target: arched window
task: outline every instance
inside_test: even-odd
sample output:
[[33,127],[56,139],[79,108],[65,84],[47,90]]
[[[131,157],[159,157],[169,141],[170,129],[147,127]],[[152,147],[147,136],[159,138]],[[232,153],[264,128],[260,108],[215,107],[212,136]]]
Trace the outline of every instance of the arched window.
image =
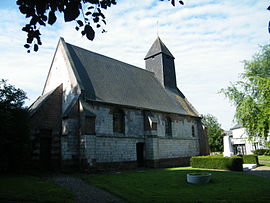
[[165,134],[166,136],[170,136],[171,138],[172,134],[172,122],[170,117],[166,117],[165,120]]
[[120,133],[125,133],[125,115],[123,110],[119,109],[115,109],[113,112],[113,132]]

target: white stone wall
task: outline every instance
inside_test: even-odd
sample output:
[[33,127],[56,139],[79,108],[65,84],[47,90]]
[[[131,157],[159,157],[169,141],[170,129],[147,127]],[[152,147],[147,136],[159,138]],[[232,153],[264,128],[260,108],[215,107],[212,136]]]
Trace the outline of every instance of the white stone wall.
[[[96,116],[96,134],[99,135],[121,136],[123,136],[120,134],[114,133],[113,130],[113,124],[112,119],[113,121],[113,116],[111,112],[113,108],[103,105],[100,105],[96,106],[92,106],[93,110],[93,112]],[[125,108],[121,108],[125,113],[125,133],[124,135],[130,137],[143,137],[144,133],[144,124],[142,111],[138,110],[133,110]]]
[[[177,116],[176,118],[172,118],[172,137],[179,138],[183,138],[185,139],[194,137],[192,135],[192,126],[194,126],[195,133],[195,137],[199,138],[198,137],[198,130],[197,123],[195,119],[189,118],[182,116]],[[160,113],[158,113],[154,114],[154,116],[157,121],[158,126],[157,127],[157,133],[158,137],[165,137],[165,117],[164,115]]]
[[[96,135],[85,135],[81,136],[81,148],[89,165],[91,166],[94,160],[98,163],[132,161],[137,161],[136,147],[136,143],[141,142],[145,143],[145,160],[153,160],[173,158],[186,157],[194,156],[199,154],[199,144],[198,137],[197,122],[191,118],[179,117],[172,119],[172,138],[165,137],[165,124],[164,120],[165,116],[160,113],[153,113],[154,119],[157,124],[157,130],[152,130],[149,135],[149,131],[144,131],[144,119],[143,112],[140,110],[121,108],[125,113],[125,134],[113,133],[112,108],[109,106],[98,104],[100,105],[94,105],[92,104],[90,108],[96,116]],[[191,127],[194,124],[195,133],[195,137],[193,137]]]
[[62,122],[62,127],[61,148],[61,155],[63,160],[69,160],[73,158],[74,157],[78,156],[78,144],[79,142],[77,134],[77,127],[76,129],[77,123],[78,122],[76,119],[72,118],[67,118],[69,119],[63,119]]
[[159,139],[159,158],[162,159],[172,158],[185,157],[189,157],[197,155],[199,155],[199,143],[197,139],[170,139],[162,138],[164,139]]
[[111,162],[132,161],[136,161],[137,157],[136,156],[136,145],[137,139],[123,138],[102,137],[97,137],[96,142],[96,158],[97,162]]
[[193,119],[189,118],[189,119],[183,117],[183,118],[175,120],[173,123],[173,137],[182,138],[192,138],[192,126],[194,126],[195,133],[195,137],[198,138],[198,129],[197,122]]
[[66,136],[62,137],[61,142],[61,147],[62,160],[72,160],[73,158],[77,158],[78,152],[78,147],[77,149],[78,143],[78,138],[74,136],[68,135],[70,136]]
[[78,86],[77,81],[72,70],[69,60],[68,60],[66,55],[62,44],[60,43],[55,54],[48,76],[44,89],[43,94],[45,94],[59,86],[61,84],[63,84],[63,87],[62,112],[64,112],[66,108],[75,96],[77,94],[79,94],[79,90]]

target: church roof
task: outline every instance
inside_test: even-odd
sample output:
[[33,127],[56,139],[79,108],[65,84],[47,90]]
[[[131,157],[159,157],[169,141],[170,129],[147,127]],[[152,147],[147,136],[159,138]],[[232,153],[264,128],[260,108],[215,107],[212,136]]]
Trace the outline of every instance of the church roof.
[[174,92],[164,87],[155,77],[154,73],[117,60],[101,55],[67,43],[62,39],[63,44],[65,49],[75,76],[86,100],[91,101],[128,106],[148,110],[152,110],[170,113],[195,116],[198,117],[197,113],[189,104],[184,96]]
[[152,45],[150,49],[146,55],[144,59],[146,59],[156,55],[160,53],[162,53],[171,57],[174,58],[174,57],[165,45],[161,40],[159,37],[158,37]]

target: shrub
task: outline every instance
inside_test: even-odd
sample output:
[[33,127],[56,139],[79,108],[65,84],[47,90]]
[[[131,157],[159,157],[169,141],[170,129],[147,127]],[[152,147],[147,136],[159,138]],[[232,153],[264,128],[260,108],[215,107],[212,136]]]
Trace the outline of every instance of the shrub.
[[246,164],[257,164],[258,165],[259,164],[258,160],[258,156],[254,155],[244,155],[242,156],[243,160],[243,163]]
[[226,157],[211,155],[209,156],[199,156],[191,157],[191,166],[194,168],[199,168],[218,169],[222,169],[236,171],[242,171],[243,169],[243,165],[242,167],[243,161],[242,157],[234,156],[230,157]]
[[252,151],[255,155],[270,155],[270,150],[268,149],[259,149]]

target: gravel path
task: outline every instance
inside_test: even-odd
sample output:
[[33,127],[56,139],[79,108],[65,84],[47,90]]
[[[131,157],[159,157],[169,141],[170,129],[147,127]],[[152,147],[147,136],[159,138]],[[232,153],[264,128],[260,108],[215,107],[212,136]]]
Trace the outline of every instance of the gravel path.
[[116,197],[109,193],[105,191],[88,184],[78,178],[62,174],[54,174],[56,175],[45,176],[46,179],[56,183],[61,186],[71,191],[72,191],[75,196],[75,202],[78,203],[89,203],[87,202],[96,203],[123,203],[126,201],[119,199],[121,198]]
[[270,178],[270,167],[264,166],[260,166],[247,172],[245,172],[253,175],[255,175],[265,177]]

